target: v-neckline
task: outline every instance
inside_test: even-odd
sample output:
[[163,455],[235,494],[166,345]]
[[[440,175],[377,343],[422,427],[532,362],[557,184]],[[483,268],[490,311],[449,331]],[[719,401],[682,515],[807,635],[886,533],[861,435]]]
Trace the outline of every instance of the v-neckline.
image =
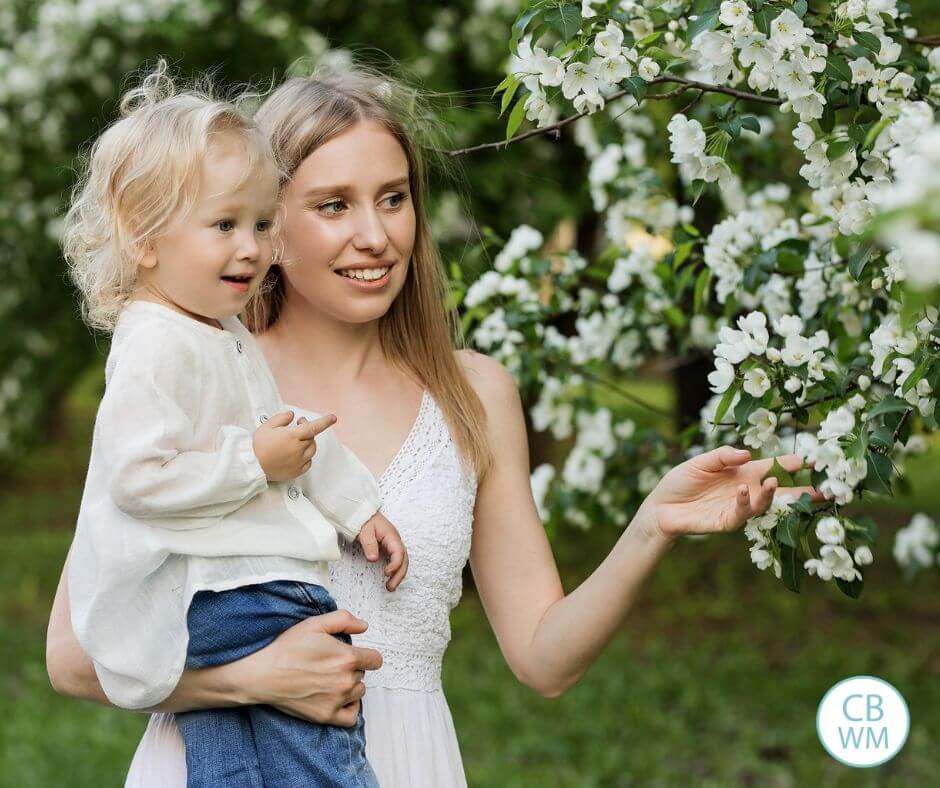
[[[358,455],[344,443],[343,445],[350,453],[354,455],[363,467],[372,477],[378,487],[382,489],[390,472],[396,465],[414,439],[429,399],[429,390],[424,388],[415,417],[407,434],[394,455],[380,475],[376,476],[372,470],[366,465]],[[306,408],[285,404],[289,410],[300,411],[311,415],[317,413]]]

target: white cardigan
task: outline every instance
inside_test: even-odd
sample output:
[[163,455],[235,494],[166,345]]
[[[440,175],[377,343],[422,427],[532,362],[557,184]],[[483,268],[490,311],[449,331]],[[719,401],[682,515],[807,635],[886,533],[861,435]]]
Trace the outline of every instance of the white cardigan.
[[340,559],[337,531],[351,541],[380,505],[378,484],[364,465],[327,430],[319,435],[311,470],[293,482],[268,482],[252,448],[252,433],[266,419],[286,409],[256,341],[236,316],[223,320],[223,331],[156,303],[132,300],[122,311],[114,333],[105,371],[106,388],[95,421],[90,458],[75,538],[70,553],[68,578],[72,620],[77,638],[94,663],[102,687],[111,702],[126,708],[144,708],[162,701],[176,685],[184,667],[188,638],[185,612],[198,590],[221,590],[278,579],[302,580],[330,588],[327,561]]

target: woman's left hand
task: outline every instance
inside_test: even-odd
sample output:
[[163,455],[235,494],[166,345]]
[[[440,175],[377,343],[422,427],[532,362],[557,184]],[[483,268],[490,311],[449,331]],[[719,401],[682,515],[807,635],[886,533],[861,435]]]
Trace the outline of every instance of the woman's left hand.
[[[644,502],[651,526],[656,529],[655,535],[671,542],[681,535],[732,531],[743,525],[748,519],[764,512],[770,506],[778,485],[776,478],[761,479],[772,466],[774,458],[750,461],[750,452],[726,445],[693,458],[675,467],[666,474]],[[775,458],[783,468],[791,472],[806,467],[800,454],[787,454]],[[825,499],[823,495],[812,487],[781,488],[796,498],[806,492],[816,501]]]

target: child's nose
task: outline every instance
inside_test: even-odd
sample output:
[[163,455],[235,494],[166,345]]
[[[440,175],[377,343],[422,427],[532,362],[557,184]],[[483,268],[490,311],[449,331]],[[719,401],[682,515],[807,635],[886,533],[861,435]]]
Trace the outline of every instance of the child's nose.
[[242,234],[239,240],[239,246],[237,255],[239,259],[253,260],[258,258],[260,254],[260,249],[253,233]]

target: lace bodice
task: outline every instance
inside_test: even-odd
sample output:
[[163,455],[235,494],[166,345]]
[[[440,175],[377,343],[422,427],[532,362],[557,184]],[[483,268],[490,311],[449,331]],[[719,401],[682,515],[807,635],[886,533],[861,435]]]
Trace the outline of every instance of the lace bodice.
[[462,592],[462,572],[469,556],[477,478],[462,463],[442,413],[431,395],[425,390],[414,426],[379,482],[383,513],[398,529],[409,552],[409,573],[395,592],[385,590],[384,562],[367,563],[357,542],[344,544],[342,559],[331,564],[334,596],[339,607],[349,610],[370,624],[366,634],[353,636],[354,644],[378,649],[384,658],[382,669],[366,673],[365,685],[420,690],[440,690],[441,661],[451,636],[449,615]]

